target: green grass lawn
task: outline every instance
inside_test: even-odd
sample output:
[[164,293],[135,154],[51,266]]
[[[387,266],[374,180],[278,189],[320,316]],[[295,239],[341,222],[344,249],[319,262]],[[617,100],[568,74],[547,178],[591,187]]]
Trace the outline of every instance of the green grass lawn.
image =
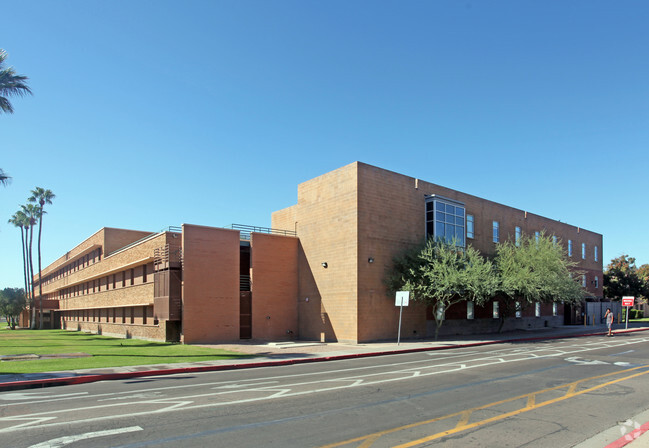
[[212,360],[249,358],[249,355],[197,346],[155,342],[132,339],[121,339],[84,333],[61,330],[15,330],[1,329],[0,334],[0,355],[34,354],[38,355],[80,353],[87,353],[90,357],[27,360],[23,361],[0,361],[0,374],[17,373],[28,373],[123,366],[188,362]]

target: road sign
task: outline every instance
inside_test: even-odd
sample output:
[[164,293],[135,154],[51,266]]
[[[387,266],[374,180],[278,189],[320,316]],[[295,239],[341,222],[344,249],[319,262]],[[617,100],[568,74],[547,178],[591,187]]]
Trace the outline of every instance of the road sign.
[[401,323],[403,306],[408,306],[409,296],[409,291],[396,291],[395,305],[400,307],[399,321],[398,334],[397,345],[401,344],[400,343]]
[[622,299],[622,306],[634,307],[634,297],[632,296],[624,296]]
[[396,294],[395,306],[408,306],[409,300],[409,291],[397,291]]

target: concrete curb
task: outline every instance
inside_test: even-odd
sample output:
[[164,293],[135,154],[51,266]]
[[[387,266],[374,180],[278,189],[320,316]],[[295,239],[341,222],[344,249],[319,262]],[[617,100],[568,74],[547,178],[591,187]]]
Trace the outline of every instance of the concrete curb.
[[[381,356],[454,349],[498,344],[557,339],[566,339],[591,336],[604,336],[606,332],[530,337],[488,341],[444,346],[426,347],[398,350],[386,350],[378,352],[371,352],[307,358],[296,358],[274,361],[264,361],[248,363],[216,365],[212,366],[195,366],[172,369],[152,370],[99,374],[78,375],[78,376],[6,382],[0,384],[0,392],[5,391],[56,386],[80,384],[102,381],[177,374],[232,370],[300,364]],[[630,333],[644,331],[649,331],[649,327],[638,329],[617,330],[615,334]]]
[[[638,440],[638,439],[649,431],[649,421],[635,430],[604,447],[605,448],[621,448],[629,444]],[[643,443],[645,440],[646,434],[643,438]],[[642,446],[647,446],[643,444]]]

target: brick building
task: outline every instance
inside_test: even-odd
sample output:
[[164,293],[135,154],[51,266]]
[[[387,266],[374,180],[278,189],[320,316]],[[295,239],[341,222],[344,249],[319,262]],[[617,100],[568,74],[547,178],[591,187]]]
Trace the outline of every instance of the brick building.
[[[298,185],[297,205],[272,213],[272,229],[237,227],[229,229],[189,225],[154,233],[104,228],[43,270],[43,298],[58,302],[59,311],[52,311],[63,328],[127,337],[161,340],[179,340],[187,343],[236,341],[240,339],[278,340],[293,338],[312,340],[362,342],[396,337],[398,310],[382,283],[394,257],[407,248],[421,243],[428,236],[454,237],[492,255],[498,242],[542,231],[557,237],[586,274],[582,282],[593,300],[601,298],[602,262],[602,236],[586,230],[403,175],[356,162]],[[450,308],[442,332],[463,333],[495,330],[494,303],[474,308],[463,303]],[[579,321],[580,310],[549,304],[523,312],[520,318],[508,320],[506,328],[529,327]],[[404,310],[402,329],[403,337],[429,337],[433,332],[434,320],[425,306],[412,304]]]

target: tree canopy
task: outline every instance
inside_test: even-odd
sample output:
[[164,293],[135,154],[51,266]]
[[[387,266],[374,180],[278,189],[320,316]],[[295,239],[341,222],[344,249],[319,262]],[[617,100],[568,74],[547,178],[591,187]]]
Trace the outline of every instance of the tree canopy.
[[443,322],[444,311],[454,304],[466,300],[472,301],[479,306],[494,298],[498,297],[500,308],[500,332],[506,318],[534,303],[548,303],[557,302],[572,303],[582,300],[585,292],[579,281],[579,273],[576,269],[577,264],[570,260],[560,244],[542,233],[533,237],[522,236],[517,242],[509,241],[499,244],[493,262],[485,258],[470,245],[465,249],[441,241],[429,240],[423,246],[410,250],[394,260],[394,266],[387,279],[389,291],[407,290],[411,292],[413,301],[422,302],[432,307],[436,322],[435,338]]
[[412,250],[394,260],[394,268],[388,280],[389,289],[393,292],[400,290],[411,291],[413,301],[424,303],[432,307],[436,322],[435,339],[444,320],[444,311],[454,304],[468,299],[481,305],[494,294],[497,288],[498,281],[491,262],[483,258],[477,250],[470,246],[465,249],[445,242],[429,239],[424,246]]
[[0,315],[7,317],[7,322],[12,328],[15,328],[17,318],[26,306],[26,297],[24,289],[20,288],[6,288],[0,291]]
[[13,67],[5,67],[5,61],[8,56],[7,52],[0,48],[0,112],[9,113],[13,113],[14,109],[9,99],[10,96],[22,96],[32,93],[26,82],[29,79],[23,75],[18,75]]
[[606,297],[614,300],[620,300],[624,296],[632,296],[636,297],[649,298],[649,265],[644,265],[639,268],[636,267],[635,258],[625,254],[613,259],[606,268],[603,275],[604,282],[603,283],[604,293]]
[[563,302],[568,304],[583,300],[585,292],[579,281],[580,273],[577,269],[577,263],[571,261],[565,252],[561,244],[544,233],[533,236],[523,236],[517,241],[507,241],[498,245],[496,254],[495,263],[500,278],[499,295],[500,305],[499,313],[501,321],[500,330],[506,317],[511,317],[518,310],[523,309],[537,302],[542,303]]

